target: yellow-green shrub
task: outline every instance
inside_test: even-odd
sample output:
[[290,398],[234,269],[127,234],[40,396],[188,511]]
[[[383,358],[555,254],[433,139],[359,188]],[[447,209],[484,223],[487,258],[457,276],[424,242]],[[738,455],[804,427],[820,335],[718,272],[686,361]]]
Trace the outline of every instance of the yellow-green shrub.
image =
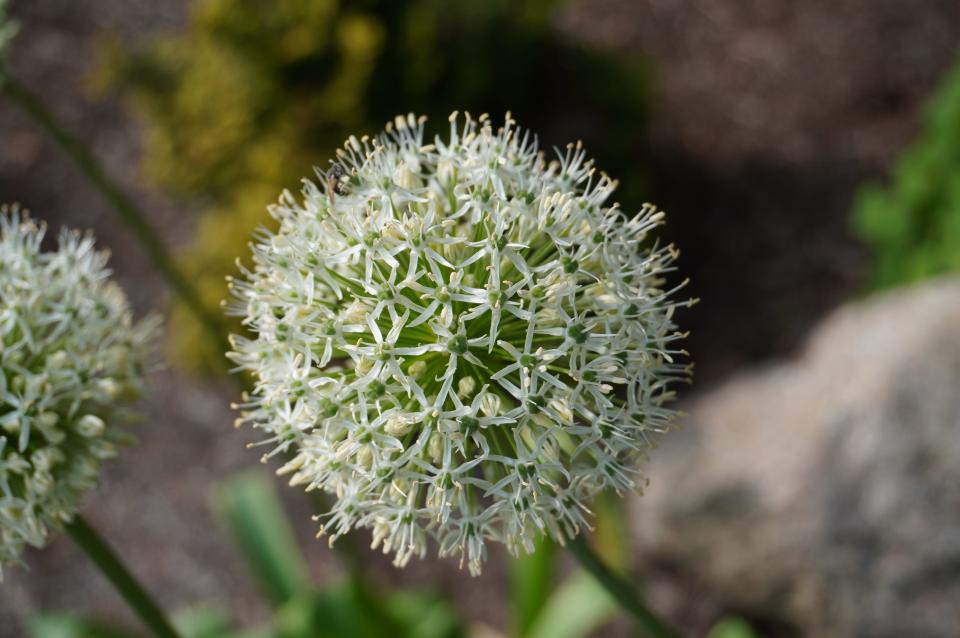
[[[413,111],[433,116],[445,125],[448,112],[458,109],[499,115],[510,109],[521,123],[546,134],[545,144],[581,135],[603,167],[633,187],[619,196],[625,205],[637,205],[643,178],[635,159],[647,116],[647,73],[639,60],[617,58],[567,41],[551,26],[558,0],[408,0],[196,0],[187,30],[132,47],[108,40],[97,76],[100,86],[116,87],[126,95],[146,127],[145,169],[152,179],[179,195],[204,204],[194,243],[182,255],[183,263],[208,302],[214,305],[226,296],[225,276],[235,271],[235,257],[245,254],[251,230],[269,221],[265,210],[283,188],[297,188],[297,181],[316,165],[324,165],[349,131],[376,131],[397,112]],[[179,360],[195,366],[210,358],[200,331],[186,311],[176,310],[170,326]]]

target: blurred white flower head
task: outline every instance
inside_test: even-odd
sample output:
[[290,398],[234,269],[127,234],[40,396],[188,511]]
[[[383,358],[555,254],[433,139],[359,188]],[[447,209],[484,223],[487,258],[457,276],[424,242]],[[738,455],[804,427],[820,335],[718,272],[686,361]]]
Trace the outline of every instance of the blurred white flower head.
[[688,366],[674,362],[679,337],[671,317],[678,304],[663,283],[676,252],[651,240],[651,232],[664,218],[649,205],[632,217],[607,202],[616,182],[596,170],[578,143],[547,162],[530,133],[516,127],[509,115],[497,131],[485,116],[477,120],[453,114],[446,139],[424,140],[424,119],[397,117],[378,138],[350,138],[318,185],[305,179],[302,202],[286,192],[270,211],[280,229],[260,232],[253,248],[254,267],[233,283],[230,311],[243,317],[253,336],[234,337],[231,357],[257,380],[239,418],[265,431],[274,451],[293,456],[281,471],[292,474],[291,482],[336,495],[334,509],[319,518],[331,541],[355,527],[372,528],[375,545],[395,554],[398,566],[425,554],[428,537],[437,538],[442,556],[456,554],[478,574],[488,541],[503,542],[512,553],[531,550],[533,540],[544,533],[563,543],[585,527],[590,499],[603,489],[635,490],[644,484],[638,464],[671,422],[670,383],[688,377]]
[[40,250],[46,229],[15,208],[1,207],[0,212],[0,567],[17,561],[24,545],[43,547],[50,530],[71,519],[83,494],[95,485],[102,460],[114,457],[123,436],[118,423],[129,418],[119,405],[132,401],[140,392],[156,321],[133,322],[123,291],[109,279],[106,253],[95,251],[93,237],[62,230],[57,250],[46,252]]

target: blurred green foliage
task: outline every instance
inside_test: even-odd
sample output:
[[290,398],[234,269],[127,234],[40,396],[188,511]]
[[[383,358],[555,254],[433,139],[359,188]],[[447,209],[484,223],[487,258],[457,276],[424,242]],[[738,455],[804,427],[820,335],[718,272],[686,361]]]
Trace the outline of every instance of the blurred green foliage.
[[579,638],[592,635],[602,635],[598,630],[614,619],[619,612],[617,603],[608,591],[586,572],[579,571],[574,573],[562,582],[552,593],[524,633],[520,634],[522,638]]
[[[305,567],[307,563],[297,544],[286,513],[269,476],[258,471],[236,476],[217,486],[213,493],[212,506],[273,612],[270,622],[251,630],[236,630],[227,612],[216,606],[195,606],[179,611],[172,620],[183,638],[382,638],[465,638],[466,627],[449,602],[439,595],[420,591],[391,591],[373,586],[359,577],[347,578],[321,589],[313,588]],[[28,629],[32,638],[140,638],[140,634],[112,624],[69,614],[44,614],[31,620]]]
[[[268,621],[255,628],[237,629],[229,614],[219,606],[203,604],[180,609],[173,617],[173,623],[184,638],[425,638],[465,638],[471,635],[491,635],[491,629],[473,631],[445,596],[422,590],[393,590],[374,583],[361,571],[318,589],[312,584],[306,567],[308,563],[298,545],[286,511],[269,476],[256,470],[237,475],[214,487],[210,504],[272,612]],[[514,604],[511,636],[522,638],[583,638],[594,634],[618,615],[618,605],[606,590],[586,572],[576,571],[554,586],[555,546],[545,539],[535,553],[514,562],[511,594]],[[105,622],[75,614],[45,613],[32,618],[27,627],[30,638],[142,638],[142,634],[111,622]],[[739,638],[741,634],[723,633],[724,638]]]
[[960,270],[960,61],[948,75],[930,104],[924,131],[920,139],[903,153],[895,167],[889,185],[868,185],[861,190],[854,205],[853,220],[855,231],[871,250],[871,288],[884,288],[921,279],[944,272]]
[[[604,169],[622,180],[621,202],[630,209],[638,205],[645,183],[636,158],[647,118],[649,76],[641,60],[601,52],[573,42],[559,33],[553,22],[562,0],[196,0],[187,30],[132,47],[108,39],[94,80],[101,90],[111,86],[129,97],[146,130],[145,168],[151,178],[176,193],[200,202],[204,208],[195,241],[183,256],[185,265],[208,303],[216,304],[226,296],[225,276],[234,272],[236,256],[246,255],[251,230],[269,222],[265,209],[284,188],[298,189],[299,179],[326,165],[333,152],[350,133],[375,133],[394,115],[411,111],[428,115],[439,132],[451,110],[491,113],[495,119],[509,109],[521,124],[540,133],[546,147],[582,138]],[[202,331],[182,310],[172,321],[178,359],[195,365],[221,354],[205,351]]]
[[723,618],[716,623],[708,632],[707,638],[757,638],[757,634],[747,622],[740,618],[731,616]]
[[552,588],[552,583],[555,573],[555,564],[556,544],[548,537],[541,537],[534,552],[522,555],[511,561],[511,583],[513,628],[513,636],[527,636],[531,627],[542,612],[549,599]]

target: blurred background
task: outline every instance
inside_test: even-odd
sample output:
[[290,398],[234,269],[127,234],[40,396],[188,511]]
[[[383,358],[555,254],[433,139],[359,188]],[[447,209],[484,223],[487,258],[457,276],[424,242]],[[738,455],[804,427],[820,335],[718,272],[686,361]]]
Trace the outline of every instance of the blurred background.
[[[620,180],[619,200],[628,211],[649,200],[668,212],[667,238],[681,248],[679,271],[700,303],[679,317],[696,370],[695,384],[681,393],[688,424],[656,452],[648,496],[633,503],[622,540],[653,604],[692,635],[703,635],[719,618],[736,614],[762,636],[953,636],[960,621],[960,336],[960,287],[949,273],[960,269],[960,4],[953,0],[701,0],[486,0],[478,3],[442,0],[13,0],[11,14],[22,26],[10,53],[9,70],[83,140],[141,206],[212,307],[225,296],[224,279],[282,188],[293,189],[351,133],[375,133],[397,112],[427,113],[439,132],[453,108],[500,117],[507,109],[549,149],[581,138],[602,168]],[[171,609],[206,600],[225,607],[238,624],[253,625],[269,615],[208,507],[212,485],[256,463],[252,432],[232,429],[231,385],[215,375],[210,345],[187,313],[178,308],[130,234],[54,145],[11,104],[0,99],[0,201],[20,203],[51,224],[93,229],[138,311],[166,313],[171,365],[158,375],[133,447],[109,468],[102,489],[89,499],[88,514]],[[0,637],[23,635],[26,620],[41,610],[91,610],[103,618],[130,621],[114,593],[63,538],[27,557],[30,570],[12,569],[0,589]],[[371,577],[378,587],[422,587],[444,592],[477,635],[505,635],[511,627],[506,557],[496,553],[481,578],[470,578],[451,561],[427,560],[396,571],[383,556],[369,556]],[[324,543],[312,540],[309,504],[294,490],[282,489],[313,580],[334,580],[342,569]],[[630,635],[629,625],[614,620],[595,635]]]

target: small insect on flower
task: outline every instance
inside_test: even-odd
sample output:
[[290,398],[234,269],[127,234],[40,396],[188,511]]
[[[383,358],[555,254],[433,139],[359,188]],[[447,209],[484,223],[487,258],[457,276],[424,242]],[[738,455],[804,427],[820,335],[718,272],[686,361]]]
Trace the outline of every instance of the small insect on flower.
[[341,164],[336,164],[327,172],[325,178],[327,195],[330,205],[333,206],[336,195],[342,195],[346,194],[345,186],[344,182],[347,177]]
[[47,253],[40,249],[46,228],[15,208],[1,207],[0,212],[0,566],[18,561],[24,545],[43,547],[51,530],[72,518],[84,493],[95,485],[101,463],[114,456],[124,437],[118,423],[127,418],[120,407],[139,395],[157,322],[152,319],[134,323],[123,291],[109,279],[106,253],[95,251],[92,236],[61,231],[58,249]]
[[[253,250],[254,267],[232,283],[231,312],[242,316],[252,335],[234,337],[231,357],[258,380],[238,419],[265,431],[273,451],[291,456],[281,471],[291,475],[291,483],[335,494],[337,503],[319,519],[332,540],[356,527],[372,529],[373,544],[395,554],[398,566],[425,553],[429,537],[438,540],[441,555],[457,554],[478,574],[490,541],[504,543],[511,552],[530,551],[536,538],[545,534],[563,543],[586,527],[590,500],[603,489],[635,490],[644,482],[638,463],[671,423],[671,383],[688,378],[672,316],[678,306],[664,280],[677,253],[652,241],[651,233],[665,218],[650,205],[631,217],[607,202],[616,183],[596,170],[578,143],[548,162],[530,133],[517,128],[510,115],[496,132],[488,119],[453,116],[446,137],[426,143],[423,118],[397,117],[378,138],[349,138],[326,174],[326,189],[306,180],[300,202],[286,191],[270,212],[280,225],[276,233],[262,231]],[[335,195],[333,186],[348,174],[350,187]]]

